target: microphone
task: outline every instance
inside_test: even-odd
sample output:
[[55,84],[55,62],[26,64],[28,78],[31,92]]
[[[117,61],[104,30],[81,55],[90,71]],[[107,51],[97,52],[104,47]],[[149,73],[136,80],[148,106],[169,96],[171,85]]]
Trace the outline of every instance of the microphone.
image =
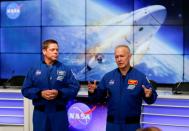
[[173,93],[174,94],[183,94],[180,92],[178,92],[178,90],[182,82],[179,82],[176,87]]
[[10,82],[12,77],[8,78],[3,84],[3,88],[5,89],[9,87],[7,86],[11,86]]
[[11,77],[6,80],[3,84],[3,88],[5,89],[11,86],[11,81],[13,74],[14,76],[15,70],[12,70],[11,73]]

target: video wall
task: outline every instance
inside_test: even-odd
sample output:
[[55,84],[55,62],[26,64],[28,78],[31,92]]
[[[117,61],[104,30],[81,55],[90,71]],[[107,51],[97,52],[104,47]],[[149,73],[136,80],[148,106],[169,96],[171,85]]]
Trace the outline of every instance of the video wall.
[[182,81],[189,81],[189,28],[188,17],[185,13],[184,0],[97,0],[13,0],[4,0],[0,2],[1,8],[0,41],[0,79],[9,79],[13,76],[18,75],[26,75],[28,69],[35,64],[40,62],[42,58],[41,51],[41,44],[43,40],[50,39],[54,39],[58,41],[60,50],[59,60],[65,64],[71,67],[74,74],[77,79],[82,82],[94,80],[100,80],[105,73],[117,67],[114,61],[114,48],[121,43],[129,46],[133,54],[131,64],[147,75],[148,79],[153,80],[159,83],[174,83]]

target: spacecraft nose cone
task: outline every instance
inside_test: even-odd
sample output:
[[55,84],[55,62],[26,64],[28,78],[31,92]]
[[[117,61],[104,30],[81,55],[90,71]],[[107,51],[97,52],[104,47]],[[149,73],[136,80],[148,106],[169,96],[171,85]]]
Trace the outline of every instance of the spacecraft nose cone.
[[164,23],[166,16],[167,12],[165,7],[160,5],[155,5],[151,7],[151,8],[152,13],[151,14],[153,18],[158,22],[156,23],[163,24]]
[[164,23],[166,16],[167,12],[165,7],[160,5],[152,5],[154,6],[150,6],[140,9],[136,10],[134,13],[134,25],[160,25]]

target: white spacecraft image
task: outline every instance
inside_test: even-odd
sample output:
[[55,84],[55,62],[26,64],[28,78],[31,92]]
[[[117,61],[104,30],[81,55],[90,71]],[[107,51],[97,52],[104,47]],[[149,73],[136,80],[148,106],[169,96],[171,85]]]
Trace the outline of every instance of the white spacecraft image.
[[[148,6],[134,11],[127,14],[124,14],[111,19],[101,24],[106,26],[98,26],[88,27],[87,30],[87,44],[88,46],[86,52],[87,53],[86,60],[87,61],[86,65],[77,75],[81,76],[81,74],[89,72],[94,68],[99,65],[104,63],[105,59],[106,59],[103,53],[113,53],[115,47],[120,44],[124,44],[128,45],[135,54],[143,54],[148,51],[149,45],[150,44],[156,44],[154,43],[150,43],[150,39],[155,36],[155,35],[165,20],[167,12],[165,7],[160,5],[151,5],[153,6]],[[142,55],[141,55],[135,58],[135,64],[139,63],[142,57]],[[94,40],[89,37],[95,37],[95,39]],[[131,60],[131,64],[133,63]]]

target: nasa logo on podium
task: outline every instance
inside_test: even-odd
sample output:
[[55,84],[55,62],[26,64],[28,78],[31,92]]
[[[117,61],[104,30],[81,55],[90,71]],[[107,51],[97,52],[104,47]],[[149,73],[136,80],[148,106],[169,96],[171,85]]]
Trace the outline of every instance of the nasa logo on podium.
[[90,122],[92,118],[92,113],[96,107],[93,107],[91,110],[86,104],[82,103],[76,103],[72,105],[68,110],[68,119],[70,126],[71,126],[77,129],[84,129]]

